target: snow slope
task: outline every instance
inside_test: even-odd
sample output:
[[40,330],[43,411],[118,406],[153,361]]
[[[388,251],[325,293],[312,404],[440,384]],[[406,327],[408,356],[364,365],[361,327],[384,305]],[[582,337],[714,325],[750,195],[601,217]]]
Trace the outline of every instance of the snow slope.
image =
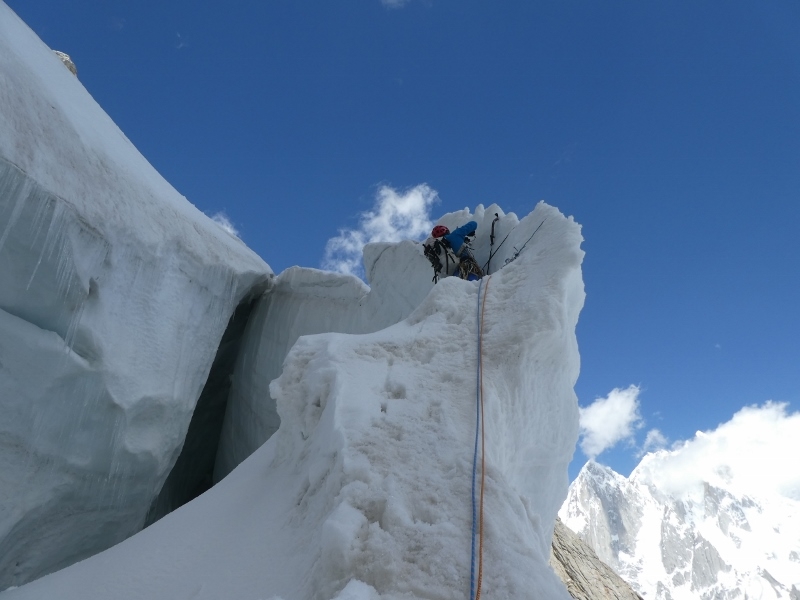
[[685,449],[647,454],[628,479],[594,462],[587,463],[571,486],[568,497],[560,512],[561,519],[595,550],[600,558],[612,567],[646,599],[665,600],[711,600],[800,598],[800,501],[762,489],[743,491],[724,465],[712,465],[705,479],[675,487],[674,481],[686,481]]
[[227,234],[177,193],[143,158],[60,60],[0,1],[0,377],[0,569],[0,587],[21,583],[107,548],[139,530],[150,505],[174,463],[228,321],[240,302],[266,288],[272,270],[239,240]]
[[[568,600],[568,593],[547,564],[555,517],[567,489],[567,468],[577,439],[578,413],[573,387],[580,367],[574,328],[584,299],[579,226],[542,202],[512,230],[501,264],[545,221],[518,258],[479,284],[448,277],[438,283],[405,320],[378,331],[360,334],[327,333],[300,337],[292,346],[279,377],[270,386],[281,425],[268,441],[208,492],[115,547],[64,570],[0,595],[3,600],[38,599],[267,599],[276,596],[288,599],[465,598],[469,589],[471,530],[471,479],[476,420],[476,386],[479,289],[486,296],[482,346],[487,452],[483,590],[491,598],[512,599],[531,597]],[[480,227],[478,247],[487,246],[488,228]]]

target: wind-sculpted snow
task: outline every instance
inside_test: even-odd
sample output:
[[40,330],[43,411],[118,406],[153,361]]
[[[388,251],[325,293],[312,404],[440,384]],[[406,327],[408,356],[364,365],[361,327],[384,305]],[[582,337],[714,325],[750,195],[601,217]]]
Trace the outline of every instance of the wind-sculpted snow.
[[[278,597],[288,600],[369,599],[460,599],[468,596],[470,575],[472,458],[476,424],[477,316],[479,284],[450,277],[433,286],[404,320],[374,332],[305,335],[293,342],[280,374],[265,392],[269,374],[251,375],[250,392],[275,399],[280,425],[271,438],[211,490],[106,552],[2,595],[3,600],[56,597],[62,600],[103,598],[164,600],[178,598],[251,600]],[[495,599],[542,598],[568,600],[569,594],[547,564],[555,517],[567,488],[567,468],[577,440],[578,412],[573,387],[580,367],[574,328],[584,299],[579,226],[547,205],[539,204],[534,212],[516,224],[508,241],[510,257],[544,220],[544,225],[516,259],[483,281],[486,303],[482,345],[486,427],[486,477],[483,593]],[[265,307],[258,331],[283,330],[269,315],[273,305],[295,335],[302,319],[291,314],[292,293],[308,306],[330,307],[329,323],[319,316],[313,327],[377,327],[379,321],[351,315],[369,305],[347,309],[347,300],[367,289],[324,274],[293,270],[276,286],[289,296]],[[490,216],[480,219],[478,247],[486,246]],[[244,349],[252,361],[261,351],[279,356],[283,349]],[[386,246],[385,252],[407,253],[401,246]],[[469,213],[446,217],[459,222]],[[315,287],[323,298],[312,299]],[[420,264],[429,279],[430,267]]]
[[0,588],[27,581],[109,547],[139,530],[151,503],[179,453],[193,411],[231,314],[243,298],[266,287],[270,268],[238,240],[226,234],[192,206],[154,171],[54,54],[0,2],[0,344],[0,552]]
[[800,551],[800,507],[796,501],[754,490],[755,496],[724,488],[724,479],[710,473],[718,481],[716,486],[706,481],[681,493],[664,489],[657,474],[673,468],[672,459],[678,452],[661,451],[646,456],[628,479],[596,463],[588,463],[573,483],[559,516],[571,528],[646,599],[663,600],[731,600],[744,598],[763,600],[800,596],[800,564],[796,561]]

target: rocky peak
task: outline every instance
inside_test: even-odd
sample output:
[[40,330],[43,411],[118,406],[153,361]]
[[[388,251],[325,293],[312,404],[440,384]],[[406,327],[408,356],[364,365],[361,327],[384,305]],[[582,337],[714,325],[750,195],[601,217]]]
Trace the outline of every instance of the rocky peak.
[[54,51],[54,52],[68,69],[73,73],[73,75],[77,76],[77,70],[76,66],[72,60],[69,55],[60,51]]

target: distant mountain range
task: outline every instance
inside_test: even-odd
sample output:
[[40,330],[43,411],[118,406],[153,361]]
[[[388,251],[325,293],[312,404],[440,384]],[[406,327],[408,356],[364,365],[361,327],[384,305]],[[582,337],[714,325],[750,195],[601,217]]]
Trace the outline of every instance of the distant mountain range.
[[709,474],[709,481],[698,481],[679,490],[666,490],[658,471],[670,458],[670,451],[659,451],[645,457],[628,479],[595,462],[587,463],[571,486],[566,500],[559,513],[561,520],[595,551],[599,558],[613,569],[646,600],[745,600],[800,599],[800,502],[758,490],[744,495],[726,472]]

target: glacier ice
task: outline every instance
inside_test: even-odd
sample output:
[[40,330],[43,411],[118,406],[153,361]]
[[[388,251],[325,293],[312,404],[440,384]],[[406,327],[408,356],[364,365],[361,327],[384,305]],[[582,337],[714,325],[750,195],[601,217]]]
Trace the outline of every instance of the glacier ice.
[[[247,325],[234,373],[215,468],[215,481],[221,479],[269,438],[277,429],[280,421],[268,389],[269,382],[280,374],[283,362],[290,349],[301,335],[327,332],[362,333],[375,331],[395,323],[408,315],[430,291],[432,284],[417,244],[405,242],[396,245],[372,244],[365,250],[365,262],[373,279],[371,289],[356,277],[306,268],[292,267],[278,275],[269,293],[260,298]],[[394,274],[390,279],[379,274],[383,271]]]
[[[430,287],[430,267],[420,262],[428,291],[405,319],[372,332],[300,335],[283,360],[281,372],[264,393],[270,375],[253,370],[250,391],[261,390],[262,403],[274,399],[280,425],[267,441],[210,490],[112,549],[3,595],[3,600],[57,596],[61,598],[242,598],[464,598],[469,588],[471,528],[470,488],[475,421],[478,283],[447,278]],[[483,584],[495,598],[508,599],[532,596],[566,600],[570,597],[547,563],[555,517],[567,488],[567,470],[578,434],[577,404],[573,389],[579,366],[575,327],[584,299],[579,226],[542,202],[533,213],[518,222],[511,254],[546,217],[546,224],[518,258],[483,281],[486,299],[483,347],[487,453],[486,531]],[[347,277],[306,270],[289,270],[284,290],[289,296],[279,314],[288,315],[291,295],[304,285],[310,286],[301,295],[314,306],[313,289],[320,290],[318,313],[329,307],[334,325],[375,328],[376,324],[324,298],[371,293]],[[273,337],[283,329],[267,318],[251,320],[250,339]],[[478,248],[485,242],[489,227],[479,206]],[[393,247],[399,256],[421,247],[407,242]],[[238,356],[253,361],[259,350],[244,347]],[[302,326],[300,317],[286,326],[296,334]]]
[[[278,275],[269,293],[262,296],[247,327],[235,371],[215,468],[215,481],[218,481],[269,438],[279,425],[274,399],[269,396],[268,383],[280,374],[283,362],[293,344],[303,335],[329,332],[352,333],[370,333],[389,326],[407,317],[422,301],[433,287],[432,270],[418,243],[406,241],[398,243],[370,243],[364,249],[364,265],[369,287],[356,277],[306,268],[292,267]],[[490,231],[494,214],[501,215],[495,227],[498,236],[497,245],[507,235],[510,241],[499,248],[493,264],[502,265],[525,241],[521,234],[526,228],[516,230],[519,220],[513,213],[506,215],[499,206],[493,205],[485,209],[480,205],[473,214],[465,210],[443,216],[440,221],[454,228],[460,223],[476,219],[482,232]],[[476,257],[485,265],[489,255],[489,240],[485,234],[475,240]]]
[[159,176],[55,56],[4,4],[0,6],[0,194],[0,434],[0,588],[24,582],[107,548],[139,530],[150,506],[175,461],[228,320],[240,302],[266,288],[272,272],[264,262],[239,241],[221,231]]

